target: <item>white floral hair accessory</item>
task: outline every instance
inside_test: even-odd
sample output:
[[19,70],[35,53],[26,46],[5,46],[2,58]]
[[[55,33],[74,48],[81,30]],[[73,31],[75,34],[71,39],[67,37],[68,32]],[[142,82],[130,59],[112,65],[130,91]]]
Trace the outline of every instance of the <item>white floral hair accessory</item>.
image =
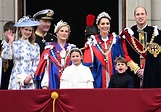
[[107,17],[110,21],[111,19],[111,18],[108,13],[104,12],[100,13],[97,17],[96,22],[97,25],[98,23],[98,21],[103,17]]
[[56,33],[61,26],[68,25],[68,23],[67,22],[63,22],[63,20],[60,20],[55,26],[54,33]]

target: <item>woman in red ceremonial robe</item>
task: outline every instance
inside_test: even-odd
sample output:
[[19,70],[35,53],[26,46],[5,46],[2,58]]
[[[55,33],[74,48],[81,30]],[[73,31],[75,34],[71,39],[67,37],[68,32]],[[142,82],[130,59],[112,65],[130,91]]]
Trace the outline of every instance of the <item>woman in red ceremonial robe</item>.
[[70,44],[66,42],[69,36],[70,32],[70,27],[67,22],[62,22],[64,21],[60,20],[55,27],[54,33],[56,33],[57,37],[57,42],[49,43],[50,44],[46,46],[44,51],[43,52],[41,56],[41,60],[38,67],[36,74],[36,79],[39,80],[40,80],[38,84],[38,88],[48,89],[46,88],[54,89],[58,89],[60,84],[59,79],[60,81],[60,77],[62,73],[62,72],[66,66],[70,65],[70,58],[68,55],[70,48],[76,45]]
[[[114,68],[114,61],[116,58],[117,57],[122,56],[120,57],[125,57],[128,62],[134,64],[130,59],[128,56],[128,52],[127,54],[126,49],[124,42],[124,41],[121,40],[119,36],[114,33],[110,34],[110,26],[111,18],[108,13],[104,12],[102,12],[97,16],[96,23],[97,26],[99,31],[99,34],[93,35],[90,36],[85,44],[84,57],[84,65],[91,67],[92,72],[94,79],[94,87],[97,88],[106,88],[108,87],[110,78],[112,74],[116,74],[117,72]],[[138,69],[137,64],[135,67]],[[134,67],[132,66],[130,65],[130,67]],[[122,47],[123,46],[125,47]]]

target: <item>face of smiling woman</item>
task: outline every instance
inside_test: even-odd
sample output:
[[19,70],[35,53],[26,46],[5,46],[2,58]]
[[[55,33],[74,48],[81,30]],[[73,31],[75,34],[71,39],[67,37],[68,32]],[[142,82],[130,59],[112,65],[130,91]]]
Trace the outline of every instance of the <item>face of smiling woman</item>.
[[30,38],[33,32],[33,27],[23,27],[22,29],[21,27],[22,38],[25,40],[29,39],[29,36]]
[[61,27],[57,33],[56,33],[58,37],[58,42],[59,40],[66,41],[67,40],[70,32],[69,33],[69,28],[66,26],[62,26],[64,27]]
[[110,22],[108,18],[101,18],[99,24],[98,23],[98,28],[100,31],[100,35],[104,38],[106,38],[110,31]]

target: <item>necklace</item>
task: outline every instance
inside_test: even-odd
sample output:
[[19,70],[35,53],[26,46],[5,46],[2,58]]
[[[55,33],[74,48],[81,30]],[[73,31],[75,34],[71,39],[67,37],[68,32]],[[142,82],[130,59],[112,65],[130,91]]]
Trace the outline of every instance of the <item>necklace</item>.
[[[62,68],[65,68],[66,60],[67,54],[65,57],[61,58],[63,57],[60,58],[63,59],[63,60],[64,61],[62,65],[60,61],[59,63],[59,61],[55,55],[52,49],[51,51],[50,49],[52,57],[54,58],[58,66]],[[56,53],[59,55],[61,54]]]
[[[99,49],[102,52],[103,55],[107,56],[111,49],[112,46],[112,42],[109,43],[109,46],[107,48],[105,48],[100,44],[98,46],[101,46],[101,47],[99,47]],[[106,43],[105,43],[106,44]],[[102,47],[102,48],[101,48]],[[104,50],[103,50],[104,49]]]
[[63,67],[56,57],[52,49],[51,51],[50,49],[52,57],[55,59],[59,67]]
[[[104,56],[106,58],[104,60],[107,64],[108,60],[108,55],[111,50],[111,49],[113,45],[114,38],[112,36],[111,38],[113,39],[109,39],[110,43],[109,41],[109,46],[106,48],[105,49],[101,44],[101,42],[97,42],[97,44],[96,45],[99,50]],[[104,48],[104,50],[102,49]],[[105,42],[105,44],[106,44],[106,43]]]
[[[101,43],[102,42],[96,43],[100,45],[97,45],[102,54],[103,54],[106,58],[109,53],[113,45],[113,42],[115,38],[114,38],[112,34],[111,37],[108,39],[102,39],[105,45],[105,46],[104,48]],[[107,43],[105,42],[109,41],[109,45],[107,47]],[[103,51],[103,49],[104,49],[104,50]]]

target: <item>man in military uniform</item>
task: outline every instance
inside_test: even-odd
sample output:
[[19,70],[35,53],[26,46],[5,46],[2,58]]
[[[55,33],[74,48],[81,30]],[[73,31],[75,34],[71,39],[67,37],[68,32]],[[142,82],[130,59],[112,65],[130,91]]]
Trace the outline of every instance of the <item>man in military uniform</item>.
[[[1,89],[8,89],[8,86],[11,73],[13,65],[13,61],[11,60],[5,60],[0,57],[1,62],[0,65],[1,65],[0,67],[2,67],[0,73],[1,71],[0,75],[1,74],[0,76],[1,80],[0,78],[1,84],[0,82],[1,86],[0,85]],[[1,53],[1,52],[5,46],[6,46],[8,42],[8,38],[7,36],[8,32],[12,32],[14,35],[16,32],[16,27],[14,27],[14,23],[13,21],[9,21],[5,23],[3,27],[3,33],[4,37],[1,41],[0,39],[0,55]]]
[[53,18],[54,11],[50,9],[44,9],[46,10],[42,10],[34,14],[33,17],[40,22],[41,22],[41,25],[37,26],[37,28],[35,32],[36,36],[36,40],[35,42],[39,44],[40,48],[40,53],[41,55],[43,51],[45,46],[45,42],[52,42],[56,41],[56,36],[52,35],[54,34],[48,33],[48,32],[51,26],[51,23],[53,19],[52,16]]

